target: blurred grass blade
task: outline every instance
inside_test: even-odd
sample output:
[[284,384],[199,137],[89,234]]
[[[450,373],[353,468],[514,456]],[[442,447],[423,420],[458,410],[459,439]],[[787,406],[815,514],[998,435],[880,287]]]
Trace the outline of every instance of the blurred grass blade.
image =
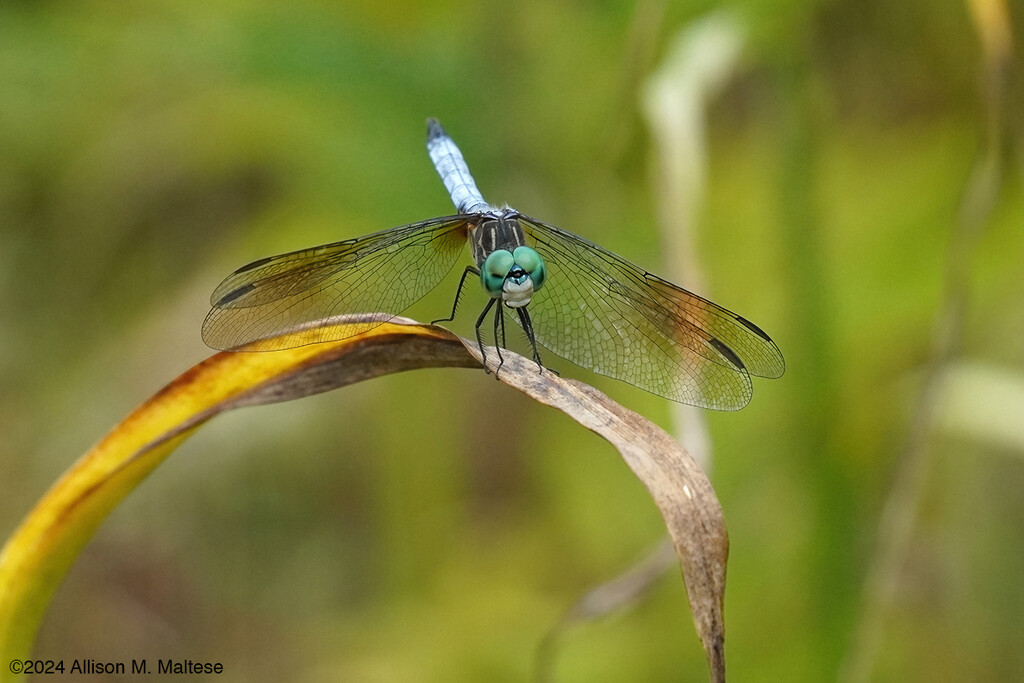
[[562,640],[569,628],[606,617],[615,612],[632,607],[641,601],[656,583],[678,560],[673,543],[667,538],[660,542],[638,562],[617,576],[590,589],[578,600],[548,632],[537,649],[535,669],[535,682],[540,683],[556,680],[554,671],[558,651],[562,644]]
[[[396,319],[360,335],[336,342],[309,345],[270,353],[219,353],[190,369],[133,412],[66,472],[28,515],[0,552],[0,654],[4,660],[29,657],[36,630],[48,603],[67,570],[108,513],[178,445],[208,419],[229,409],[296,399],[393,372],[424,367],[480,367],[481,359],[476,343],[459,338],[441,328]],[[722,612],[728,542],[720,508],[706,477],[685,451],[664,431],[586,385],[560,378],[512,352],[503,351],[504,362],[498,373],[497,355],[492,348],[488,354],[490,368],[499,379],[545,404],[557,408],[612,443],[649,490],[665,520],[681,563],[694,618],[716,682],[724,680],[724,632]],[[348,316],[331,324],[360,324],[360,316]],[[18,679],[5,666],[0,672],[0,682]]]
[[666,538],[652,549],[638,562],[616,577],[595,587],[588,592],[568,610],[564,622],[586,621],[605,616],[638,600],[650,590],[654,583],[664,575],[667,569],[677,562],[674,545]]
[[284,401],[321,392],[380,375],[419,367],[478,366],[455,336],[437,327],[387,323],[359,336],[333,343],[310,345],[273,353],[218,353],[182,374],[133,412],[81,458],[45,494],[0,551],[0,657],[5,663],[0,670],[0,681],[17,680],[6,664],[10,659],[29,657],[36,630],[52,595],[77,556],[109,512],[176,447],[212,416],[233,408]]
[[[935,463],[935,451],[931,436],[939,422],[943,388],[952,367],[963,352],[964,339],[972,307],[972,262],[980,250],[982,233],[991,226],[1006,184],[1002,144],[1008,124],[1001,108],[1009,86],[1003,64],[1013,40],[1005,6],[1001,0],[968,0],[984,54],[983,71],[987,79],[984,106],[986,115],[981,147],[962,194],[958,220],[951,227],[944,274],[944,296],[931,341],[931,349],[907,423],[893,479],[879,519],[877,545],[864,581],[861,612],[839,672],[840,683],[859,683],[875,680],[883,657],[881,653],[893,629],[886,625],[894,605],[898,603],[906,564],[915,551],[914,535]],[[1013,401],[1012,394],[1001,397]]]
[[1024,372],[1017,369],[984,362],[959,360],[945,368],[935,414],[936,428],[947,434],[965,437],[990,449],[1024,458],[1024,384]]
[[996,71],[1002,69],[1012,56],[1013,43],[1009,10],[1005,0],[968,0],[968,8],[985,55],[985,66],[988,71]]
[[[708,131],[707,121],[716,96],[734,76],[738,67],[746,34],[745,24],[729,10],[715,10],[693,21],[675,35],[664,58],[643,86],[642,107],[651,136],[651,153],[656,162],[652,178],[653,194],[656,199],[665,272],[670,280],[690,290],[708,295],[711,290],[704,276],[698,234],[706,200]],[[711,472],[712,444],[704,411],[690,405],[677,403],[670,406],[676,433],[684,446],[706,472]]]

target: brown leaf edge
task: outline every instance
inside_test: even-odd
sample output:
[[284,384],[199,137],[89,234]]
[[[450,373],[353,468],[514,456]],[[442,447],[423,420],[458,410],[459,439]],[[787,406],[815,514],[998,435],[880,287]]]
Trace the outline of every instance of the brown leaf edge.
[[[389,373],[425,367],[480,367],[480,354],[475,342],[464,340],[445,330],[398,317],[363,334],[339,341],[264,353],[221,352],[191,368],[143,403],[67,470],[34,507],[0,550],[0,661],[29,657],[37,629],[53,594],[77,556],[109,512],[181,443],[206,421],[225,410],[297,399]],[[682,569],[697,630],[703,643],[713,682],[725,681],[723,603],[728,542],[721,510],[708,479],[684,450],[661,429],[585,384],[560,378],[515,353],[502,350],[504,361],[497,378],[544,404],[557,408],[612,443],[651,493],[668,526]],[[5,666],[0,671],[0,681],[14,681],[23,678]],[[488,367],[497,371],[497,354],[488,347]],[[329,323],[340,326],[360,322],[355,316]]]

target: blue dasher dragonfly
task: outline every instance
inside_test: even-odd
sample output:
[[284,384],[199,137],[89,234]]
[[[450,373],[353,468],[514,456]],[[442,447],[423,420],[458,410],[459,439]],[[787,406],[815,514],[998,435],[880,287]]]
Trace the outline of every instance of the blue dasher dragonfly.
[[[428,120],[427,150],[458,212],[348,240],[261,259],[237,269],[214,290],[202,331],[203,340],[212,348],[270,351],[306,343],[325,342],[362,333],[395,317],[436,287],[452,269],[468,241],[475,264],[464,271],[452,311],[452,321],[467,275],[478,275],[490,299],[475,323],[477,342],[485,353],[481,328],[488,314],[494,310],[494,340],[499,358],[504,341],[504,308],[511,310],[526,334],[535,360],[542,369],[537,342],[576,364],[678,402],[719,410],[736,410],[747,404],[752,394],[751,375],[776,379],[784,373],[784,358],[770,337],[750,321],[652,274],[588,240],[505,207],[499,208],[484,201],[457,146],[435,118]],[[316,323],[342,314],[368,313],[357,326],[316,328]],[[301,342],[281,334],[300,328],[308,330]]]

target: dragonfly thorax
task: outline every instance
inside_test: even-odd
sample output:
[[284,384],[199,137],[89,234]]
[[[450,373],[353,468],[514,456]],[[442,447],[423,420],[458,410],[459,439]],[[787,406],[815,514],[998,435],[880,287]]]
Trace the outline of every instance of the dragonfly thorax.
[[481,269],[481,281],[488,294],[495,299],[500,299],[509,308],[520,308],[526,306],[531,301],[533,294],[543,286],[546,275],[546,268],[539,254],[530,247],[521,246],[512,251],[501,249],[494,251],[485,259]]
[[498,209],[480,214],[471,226],[470,242],[473,258],[478,267],[482,268],[484,262],[494,251],[501,250],[512,252],[518,247],[526,245],[526,237],[517,212],[513,209],[507,207],[503,209]]

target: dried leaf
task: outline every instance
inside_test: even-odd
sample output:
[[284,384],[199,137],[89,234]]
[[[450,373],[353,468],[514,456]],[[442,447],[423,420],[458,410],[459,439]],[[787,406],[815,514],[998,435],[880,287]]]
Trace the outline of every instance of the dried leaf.
[[[713,682],[725,681],[724,638],[724,596],[728,542],[722,511],[709,480],[688,453],[664,430],[636,413],[622,407],[594,388],[574,380],[560,378],[549,371],[539,372],[536,363],[504,351],[504,363],[499,367],[494,349],[488,349],[487,366],[502,381],[542,403],[557,408],[610,442],[649,491],[665,521],[680,561],[697,632],[702,641]],[[479,350],[471,343],[464,340],[470,353],[479,358]]]

